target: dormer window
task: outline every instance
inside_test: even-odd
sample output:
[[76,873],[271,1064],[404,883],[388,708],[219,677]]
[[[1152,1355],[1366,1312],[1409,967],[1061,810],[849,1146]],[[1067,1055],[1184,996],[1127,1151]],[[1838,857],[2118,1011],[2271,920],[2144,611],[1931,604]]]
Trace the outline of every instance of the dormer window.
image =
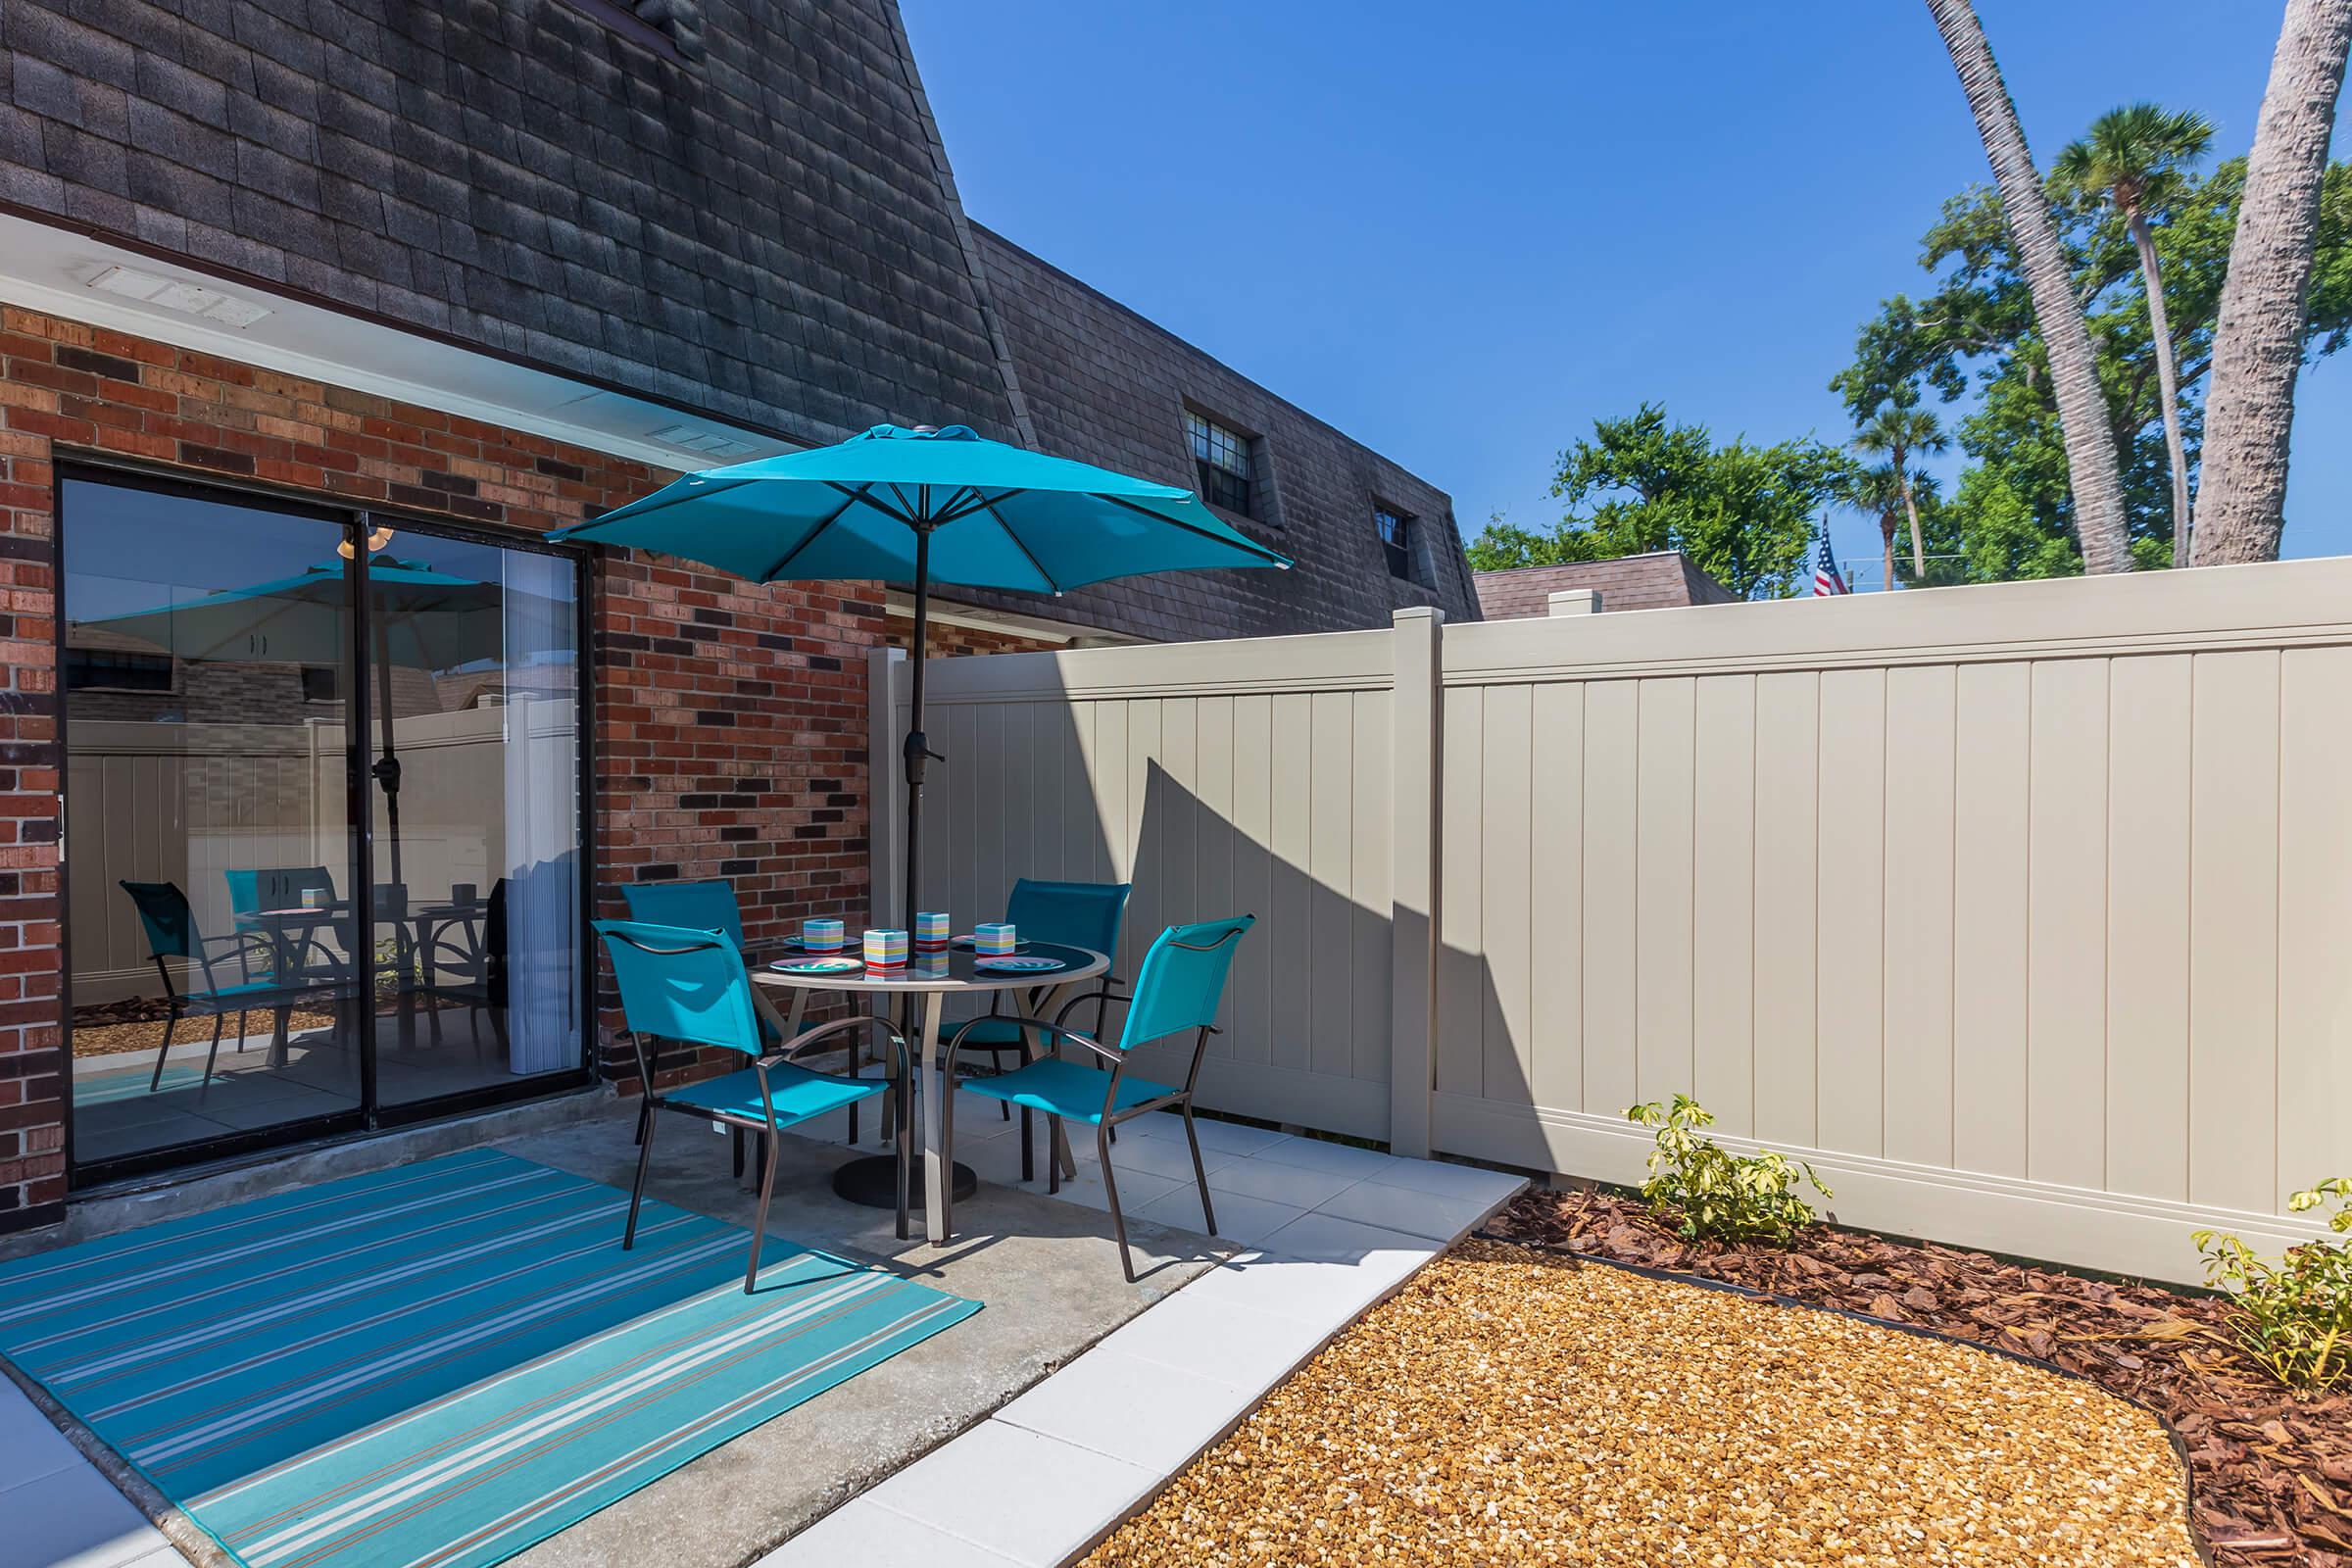
[[1251,515],[1252,470],[1251,438],[1199,413],[1187,409],[1185,418],[1196,466],[1197,487],[1201,498],[1213,506],[1247,516]]
[[1415,518],[1384,503],[1376,502],[1373,511],[1373,523],[1382,545],[1390,575],[1408,582],[1417,580],[1413,569],[1411,532]]

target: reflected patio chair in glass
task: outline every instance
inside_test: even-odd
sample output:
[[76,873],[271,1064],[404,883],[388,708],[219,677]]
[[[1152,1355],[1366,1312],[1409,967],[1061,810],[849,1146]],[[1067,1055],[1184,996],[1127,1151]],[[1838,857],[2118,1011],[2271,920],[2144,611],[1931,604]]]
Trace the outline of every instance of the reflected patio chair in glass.
[[[878,1030],[891,1045],[902,1080],[909,1073],[906,1038],[884,1018],[861,1014],[831,1020],[764,1049],[761,1024],[781,1025],[750,981],[740,949],[724,933],[631,921],[600,920],[593,923],[611,957],[648,1108],[622,1248],[632,1247],[659,1119],[651,1112],[672,1110],[760,1134],[763,1155],[745,1291],[754,1290],[777,1166],[781,1129],[885,1092],[887,1083],[817,1072],[797,1064],[795,1055],[839,1050],[831,1037],[850,1031]],[[667,1091],[657,1091],[645,1043],[651,1037],[735,1052],[750,1059],[748,1067]],[[898,1236],[908,1237],[908,1134],[901,1096],[901,1125],[898,1129]]]
[[[331,906],[336,898],[333,878],[323,865],[224,869],[222,875],[228,892],[231,914],[240,929],[264,934],[289,966],[332,972],[342,967],[342,959],[318,935],[318,925],[301,928],[299,933],[281,924],[261,921],[263,911],[300,908],[305,893],[322,892]],[[340,918],[329,909],[321,912],[318,924],[334,931]]]
[[[252,1010],[285,1007],[317,998],[316,988],[282,984],[274,973],[275,949],[269,937],[246,930],[229,936],[205,937],[198,929],[186,894],[174,884],[123,880],[118,884],[133,902],[162,984],[168,1012],[167,1028],[151,1078],[150,1093],[158,1089],[178,1021],[191,1016],[211,1016],[216,1020],[202,1082],[209,1087],[226,1015],[239,1015],[239,1049],[243,1050],[245,1014]],[[180,958],[194,970],[186,990],[175,983],[167,959]],[[272,975],[265,981],[252,978],[257,967]],[[235,979],[226,978],[225,971],[234,964]]]
[[435,1046],[441,1043],[440,1011],[445,1003],[465,1006],[478,1057],[486,1037],[476,1018],[487,1018],[489,1038],[503,1054],[509,1051],[507,1012],[513,965],[508,924],[509,879],[501,876],[493,885],[478,921],[466,914],[436,919],[419,929],[417,964],[420,988],[427,1002],[429,1029]]
[[[1008,899],[1004,916],[1023,940],[1076,947],[1102,953],[1115,961],[1122,919],[1133,884],[1100,884],[1018,879]],[[972,1021],[964,1036],[969,1050],[989,1053],[995,1071],[1004,1071],[1003,1054],[1025,1054],[1018,1018],[1004,1012],[1003,997],[993,1000],[990,1013]],[[1094,1003],[1094,1035],[1102,1036],[1107,1006],[1122,981],[1106,971],[1094,990],[1064,1005],[1067,1012],[1078,1003]],[[1024,1106],[1023,1149],[1028,1150],[1028,1110]],[[1008,1120],[1012,1106],[1008,1101],[1001,1104],[1002,1114]],[[1032,1170],[1024,1163],[1023,1180],[1032,1179]]]
[[[1146,954],[1131,997],[1116,1000],[1126,1007],[1124,1026],[1115,1047],[1056,1021],[1025,1021],[1021,1027],[1045,1036],[1052,1052],[1006,1073],[962,1081],[957,1088],[1046,1113],[1049,1123],[1049,1192],[1058,1191],[1060,1164],[1054,1154],[1064,1118],[1096,1126],[1098,1155],[1127,1280],[1136,1280],[1110,1159],[1109,1134],[1117,1123],[1171,1106],[1182,1113],[1208,1235],[1217,1234],[1193,1116],[1194,1092],[1235,952],[1255,918],[1245,916],[1166,928]],[[1138,1046],[1190,1032],[1196,1037],[1182,1088],[1128,1075],[1127,1054]],[[944,1104],[942,1160],[954,1158],[955,1095]],[[956,1058],[977,1018],[958,1029],[948,1044],[947,1082],[955,1083]],[[1108,1075],[1059,1054],[1062,1044],[1075,1045],[1108,1067]],[[952,1210],[943,1214],[943,1234],[953,1239]]]

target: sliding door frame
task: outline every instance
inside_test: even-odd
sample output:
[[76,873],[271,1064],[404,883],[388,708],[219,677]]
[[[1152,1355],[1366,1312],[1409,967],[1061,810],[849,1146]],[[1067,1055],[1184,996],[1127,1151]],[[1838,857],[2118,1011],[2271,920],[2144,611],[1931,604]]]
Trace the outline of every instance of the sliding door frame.
[[[54,466],[50,562],[54,598],[56,805],[61,850],[57,874],[59,948],[58,1033],[69,1194],[224,1163],[259,1153],[325,1144],[587,1087],[595,1081],[596,971],[588,935],[598,871],[595,801],[595,683],[591,672],[592,553],[582,548],[261,485],[217,482],[176,469],[60,452]],[[197,1142],[84,1163],[75,1156],[73,1032],[74,971],[69,875],[71,753],[67,665],[67,487],[70,481],[133,489],[299,517],[341,527],[355,564],[346,575],[351,691],[345,711],[345,810],[354,835],[344,872],[353,878],[351,942],[362,975],[355,1003],[361,1083],[359,1102],[352,1107]],[[580,1029],[573,1066],[445,1096],[382,1106],[375,1082],[379,1020],[373,1004],[377,972],[373,931],[375,848],[373,780],[368,768],[373,713],[367,538],[378,526],[552,556],[571,563],[575,595],[577,767],[574,790],[579,868],[575,964]]]

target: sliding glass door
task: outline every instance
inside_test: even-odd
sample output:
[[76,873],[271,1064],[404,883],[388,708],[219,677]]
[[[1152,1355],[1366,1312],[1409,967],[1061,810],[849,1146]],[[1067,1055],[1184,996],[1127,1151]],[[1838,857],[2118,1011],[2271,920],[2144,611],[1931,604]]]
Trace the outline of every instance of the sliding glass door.
[[92,473],[71,473],[60,483],[72,1161],[77,1183],[365,1128],[539,1090],[583,1071],[580,567],[572,558],[412,527],[405,521]]

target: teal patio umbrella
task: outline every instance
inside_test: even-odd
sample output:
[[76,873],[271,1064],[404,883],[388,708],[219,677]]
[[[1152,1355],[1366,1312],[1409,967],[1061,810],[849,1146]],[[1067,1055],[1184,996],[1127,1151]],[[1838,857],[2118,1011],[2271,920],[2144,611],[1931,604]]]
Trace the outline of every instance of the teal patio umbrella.
[[[384,791],[392,884],[403,885],[399,800],[402,770],[393,736],[392,670],[397,666],[437,672],[503,655],[515,615],[537,615],[562,625],[570,608],[496,584],[439,570],[421,563],[376,555],[367,565],[379,716],[380,753],[369,771]],[[81,623],[135,637],[185,661],[211,660],[340,665],[349,654],[353,591],[345,563],[329,560],[295,575],[250,586],[220,590],[174,605]]]
[[757,582],[816,579],[872,579],[912,583],[914,600],[909,731],[903,744],[906,801],[905,915],[915,909],[922,793],[927,760],[939,759],[924,735],[924,663],[929,597],[932,583],[1053,593],[1120,576],[1172,570],[1291,565],[1290,560],[1228,526],[1189,491],[982,438],[969,428],[879,425],[841,443],[690,474],[628,506],[550,536],[679,556]]

